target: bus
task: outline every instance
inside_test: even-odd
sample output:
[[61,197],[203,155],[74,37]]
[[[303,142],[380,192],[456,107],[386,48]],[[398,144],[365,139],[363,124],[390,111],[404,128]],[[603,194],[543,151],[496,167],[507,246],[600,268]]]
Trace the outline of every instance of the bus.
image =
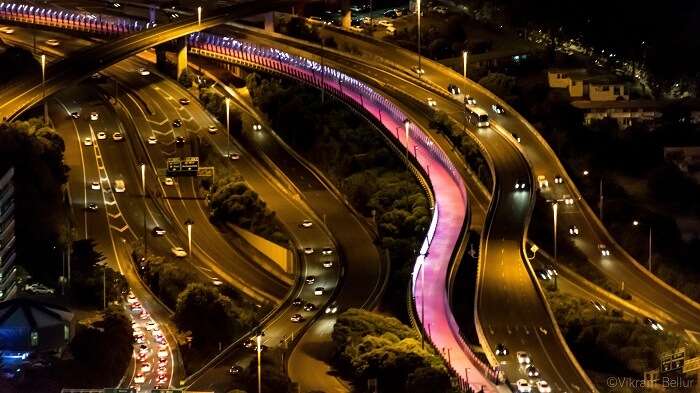
[[475,125],[480,128],[489,127],[490,124],[488,115],[486,111],[480,108],[475,107],[465,106],[465,115],[467,119],[471,124]]

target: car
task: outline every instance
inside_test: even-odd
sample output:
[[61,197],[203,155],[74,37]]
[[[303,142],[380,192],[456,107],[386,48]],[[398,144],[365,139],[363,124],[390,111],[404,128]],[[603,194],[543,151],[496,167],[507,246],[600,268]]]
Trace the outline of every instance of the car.
[[564,201],[565,205],[573,205],[574,203],[574,199],[570,196],[568,194],[564,194],[562,197],[562,198]]
[[92,146],[93,144],[92,138],[88,137],[87,136],[84,140],[84,145],[87,146]]
[[151,232],[153,236],[162,236],[166,234],[166,230],[160,227],[156,226],[154,227],[153,227]]
[[127,303],[132,304],[138,301],[138,300],[134,294],[132,293],[134,292],[129,292],[128,296],[127,297]]
[[153,321],[149,321],[145,326],[146,330],[149,331],[159,330],[158,325]]
[[466,95],[464,98],[464,104],[471,106],[475,106],[477,103],[476,99],[473,97],[469,95]]
[[548,188],[548,181],[544,175],[538,175],[537,179],[538,183],[538,187],[541,189]]
[[527,375],[531,378],[535,378],[539,377],[540,374],[538,369],[533,365],[529,365],[526,369]]
[[212,277],[211,280],[212,280],[212,284],[216,286],[220,286],[224,284],[223,283],[218,277]]
[[54,39],[48,39],[45,41],[47,45],[52,46],[59,46],[60,44],[60,42],[58,40]]
[[91,211],[97,211],[98,209],[98,205],[95,203],[90,203],[87,205],[87,209]]
[[120,179],[116,179],[114,183],[114,191],[118,193],[122,193],[125,192],[125,185],[124,180]]
[[304,318],[301,314],[293,314],[290,318],[291,321],[295,323],[301,322],[305,319]]
[[663,331],[664,329],[662,325],[653,319],[649,318],[646,318],[646,322],[653,330],[658,331]]
[[308,247],[304,248],[304,253],[308,255],[311,254],[313,254],[314,250],[312,247]]
[[547,381],[543,380],[539,380],[536,384],[537,388],[540,393],[551,393],[552,390],[550,385],[549,385]]
[[114,132],[112,135],[112,139],[115,141],[120,141],[124,139],[123,134],[122,134],[119,132]]
[[447,89],[451,94],[455,95],[459,95],[461,92],[460,88],[457,85],[453,84],[448,84]]
[[322,263],[323,267],[326,268],[331,268],[333,265],[333,261],[331,260],[324,260]]
[[511,134],[513,138],[516,142],[521,143],[521,139],[519,135],[515,133],[511,133]]
[[232,160],[236,160],[240,159],[240,154],[236,152],[232,152],[228,154],[228,158]]
[[48,287],[41,284],[35,283],[36,284],[26,285],[24,290],[38,294],[52,294],[54,293],[54,289]]
[[191,102],[190,101],[188,98],[184,97],[179,99],[179,103],[182,105],[187,105]]
[[304,311],[311,312],[315,311],[317,308],[315,304],[308,302],[303,307]]
[[176,119],[172,121],[172,126],[176,128],[178,128],[182,126],[182,121],[180,119]]
[[578,227],[575,225],[571,225],[569,228],[569,232],[570,236],[574,237],[579,235],[580,232]]
[[162,349],[157,352],[157,356],[160,358],[166,358],[170,355],[169,354],[167,350],[168,349],[164,350]]
[[100,190],[101,188],[100,183],[97,181],[93,181],[90,186],[92,190]]
[[509,352],[507,348],[504,344],[500,343],[496,345],[495,350],[495,355],[498,356],[504,356],[508,355]]
[[325,255],[332,255],[333,253],[333,249],[332,249],[328,247],[322,249],[322,254]]
[[594,300],[591,300],[591,303],[594,308],[599,311],[607,311],[607,307],[602,303],[598,301]]
[[150,318],[150,314],[147,311],[143,310],[142,309],[140,316],[139,314],[140,319],[145,320],[149,319]]
[[157,371],[158,375],[167,373],[167,367],[165,366],[158,366]]
[[144,68],[138,68],[137,72],[142,76],[146,76],[150,75],[150,71]]
[[262,125],[258,123],[254,124],[253,123],[252,129],[253,127],[253,131],[258,131],[258,132],[262,130]]
[[131,307],[133,308],[130,310],[134,313],[138,314],[143,312],[143,309],[141,305],[140,304],[136,306]]
[[557,184],[561,184],[563,183],[563,179],[560,175],[556,175],[554,178],[554,183]]
[[426,73],[425,72],[423,68],[419,68],[418,66],[413,66],[412,65],[411,70],[419,76],[420,76]]
[[138,353],[141,354],[146,354],[150,352],[150,348],[146,344],[142,344],[138,346]]
[[94,111],[90,113],[90,120],[95,121],[99,119],[99,114],[96,112]]
[[98,132],[96,135],[98,140],[105,140],[107,138],[107,134],[104,132]]
[[134,338],[137,344],[144,344],[145,342],[145,338],[143,334],[139,334],[139,335],[134,336]]
[[129,304],[132,309],[136,307],[140,307],[141,305],[141,303],[137,300],[133,300],[135,301],[130,302],[130,304]]
[[16,31],[12,28],[8,27],[2,27],[1,29],[0,27],[0,32],[2,32],[6,34],[12,34]]
[[172,186],[176,183],[174,183],[174,179],[171,177],[165,177],[163,183],[167,186]]
[[229,374],[232,375],[236,375],[240,374],[243,370],[241,366],[237,365],[234,365],[229,368]]
[[157,139],[156,137],[152,135],[147,138],[147,143],[151,145],[153,145],[157,144]]
[[182,258],[186,257],[189,254],[181,247],[173,247],[171,250],[171,252],[175,257]]
[[178,136],[175,138],[175,142],[177,146],[182,146],[184,145],[186,140],[185,139],[183,136]]
[[315,276],[311,275],[309,277],[308,275],[305,279],[306,284],[310,285],[315,283],[316,279]]
[[291,304],[296,307],[297,307],[301,306],[304,302],[303,299],[299,298],[295,298],[292,302]]
[[159,367],[163,367],[167,366],[168,361],[167,357],[159,357],[158,361],[158,365]]
[[218,132],[218,128],[214,125],[209,125],[208,128],[208,132],[211,134],[216,134]]
[[143,373],[137,373],[134,378],[134,383],[141,384],[145,382],[145,377]]
[[530,384],[527,380],[523,379],[521,379],[516,382],[517,391],[520,393],[530,393],[532,389]]
[[431,9],[436,13],[442,15],[447,14],[448,10],[447,7],[443,6],[436,6]]
[[157,383],[163,383],[167,382],[168,378],[169,377],[165,374],[161,374],[156,377]]
[[313,223],[310,219],[306,219],[302,221],[301,226],[305,228],[308,228],[312,226],[313,224]]
[[338,310],[338,306],[336,302],[332,302],[332,303],[326,306],[325,311],[326,314],[333,314],[337,313]]
[[152,366],[150,363],[144,362],[141,366],[141,371],[145,373],[147,373],[151,371],[152,370]]
[[530,355],[527,352],[523,351],[519,351],[516,353],[516,357],[520,365],[527,365],[531,363]]
[[428,106],[432,108],[436,108],[437,107],[437,103],[435,99],[431,97],[429,97],[428,99],[427,97],[427,102]]
[[322,287],[316,287],[314,291],[314,295],[319,296],[320,296],[324,295],[325,291],[326,290]]
[[526,182],[520,179],[518,179],[515,181],[514,188],[516,191],[523,191],[527,190],[528,186]]
[[256,342],[255,338],[251,338],[243,342],[243,344],[244,348],[249,349],[253,348],[256,346]]
[[601,256],[610,256],[610,251],[607,247],[606,245],[601,243],[602,244],[598,244],[598,247],[601,253]]
[[74,119],[79,119],[80,117],[80,113],[78,112],[71,112],[70,115],[71,118]]
[[505,111],[503,107],[498,104],[492,104],[491,108],[493,111],[494,112],[498,114],[503,114]]
[[92,79],[101,79],[102,77],[103,76],[99,73],[93,73],[91,76]]

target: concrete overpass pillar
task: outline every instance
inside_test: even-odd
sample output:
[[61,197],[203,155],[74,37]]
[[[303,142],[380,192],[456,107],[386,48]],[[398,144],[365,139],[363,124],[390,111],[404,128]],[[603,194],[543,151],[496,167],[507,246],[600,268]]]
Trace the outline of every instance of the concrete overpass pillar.
[[179,79],[183,73],[187,70],[188,61],[187,57],[188,53],[187,37],[179,37],[176,42],[176,79],[180,80]]
[[167,63],[166,48],[162,45],[160,45],[155,47],[156,59],[156,68],[162,72],[166,71],[167,69]]
[[352,15],[351,16],[350,4],[350,0],[341,0],[341,25],[342,27],[347,29],[351,27]]
[[264,16],[264,30],[268,32],[274,32],[274,11],[270,11],[272,12],[265,13]]

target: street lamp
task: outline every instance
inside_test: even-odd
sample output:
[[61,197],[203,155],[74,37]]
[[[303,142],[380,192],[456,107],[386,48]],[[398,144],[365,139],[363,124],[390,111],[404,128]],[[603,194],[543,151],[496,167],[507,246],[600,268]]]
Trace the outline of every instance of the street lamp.
[[261,342],[263,335],[264,337],[264,332],[260,331],[259,330],[256,334],[256,339],[257,361],[257,367],[258,393],[261,393],[262,390],[261,385],[261,353],[262,351],[261,346]]
[[417,14],[417,22],[418,54],[418,76],[420,77],[422,72],[421,63],[421,0],[417,0],[416,6]]
[[405,142],[406,156],[406,160],[408,160],[408,155],[410,127],[410,122],[407,118],[404,122],[405,134],[406,141]]
[[[652,225],[649,225],[648,238],[648,262],[647,260],[648,268],[649,272],[652,272]],[[636,227],[640,225],[640,221],[636,220],[634,220],[632,224]]]
[[[554,201],[552,204],[553,216],[553,229],[554,251],[554,266],[558,266],[557,260],[558,255],[557,240],[557,232],[558,210],[558,202]],[[555,274],[554,286],[556,291],[557,287],[557,278]]]
[[198,6],[197,9],[198,20],[198,24],[201,24],[201,20],[202,8],[201,6]]
[[231,152],[230,127],[230,101],[229,97],[225,97],[226,117],[226,121],[227,143],[227,148],[229,156],[230,156]]
[[465,90],[464,94],[466,94],[467,82],[467,76],[466,78],[467,71],[467,67],[468,53],[465,49],[463,52],[463,68],[464,88]]
[[147,237],[148,239],[147,233],[146,210],[146,190],[145,185],[146,179],[145,181],[146,164],[142,163],[140,166],[141,170],[141,178],[142,182],[143,198],[142,198],[144,206],[143,211],[143,216],[144,238],[144,259],[147,259]]
[[45,79],[46,58],[45,54],[41,54],[42,85],[41,83],[42,91],[42,97],[44,113],[44,124],[48,124],[48,108],[46,100]]
[[192,249],[192,227],[194,223],[193,220],[192,220],[188,218],[185,222],[186,227],[187,225],[188,243],[188,253],[191,259]]

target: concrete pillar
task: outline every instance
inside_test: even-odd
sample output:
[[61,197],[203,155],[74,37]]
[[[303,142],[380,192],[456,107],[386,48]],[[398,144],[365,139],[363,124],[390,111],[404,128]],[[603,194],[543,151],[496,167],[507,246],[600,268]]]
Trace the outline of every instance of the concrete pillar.
[[264,30],[268,32],[274,32],[274,11],[270,11],[272,12],[265,13],[264,16]]
[[176,59],[177,57],[176,66],[176,79],[180,80],[179,79],[183,73],[187,70],[188,61],[187,57],[188,53],[188,48],[187,41],[186,37],[181,37],[176,40]]
[[342,27],[347,29],[351,27],[352,15],[351,16],[350,4],[350,0],[341,0],[341,25]]
[[156,57],[156,68],[162,72],[167,70],[167,62],[166,49],[163,44],[155,47]]
[[154,5],[149,5],[149,20],[151,23],[155,23],[157,18],[157,7]]

